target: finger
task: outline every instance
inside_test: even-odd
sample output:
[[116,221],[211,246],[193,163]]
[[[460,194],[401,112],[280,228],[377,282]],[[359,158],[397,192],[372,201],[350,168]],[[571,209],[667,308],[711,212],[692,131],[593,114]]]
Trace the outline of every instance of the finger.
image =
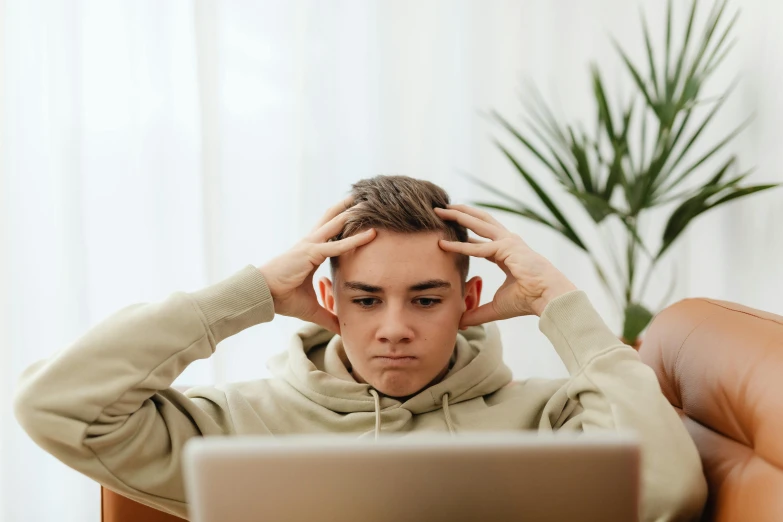
[[311,236],[313,242],[321,243],[327,241],[340,233],[351,216],[350,211],[345,211],[340,213],[314,231]]
[[467,311],[462,315],[459,328],[464,329],[470,326],[480,325],[490,322],[499,320],[504,318],[494,309],[494,301],[486,304],[482,305],[475,309]]
[[508,231],[504,228],[495,225],[455,209],[443,209],[435,206],[435,211],[442,219],[455,221],[460,224],[468,228],[478,235],[490,239],[497,239],[504,236]]
[[491,223],[501,228],[505,229],[505,227],[489,213],[485,211],[467,205],[461,204],[456,204],[454,205],[447,205],[447,209],[455,209],[487,222]]
[[325,243],[320,243],[316,245],[317,251],[324,259],[330,257],[336,257],[368,243],[376,237],[376,233],[375,229],[369,229],[360,233],[341,240]]
[[[468,237],[468,241],[469,243],[478,244],[486,244],[490,242],[490,241],[480,239],[472,237]],[[495,256],[496,255],[491,255],[486,257],[486,259],[494,263],[497,263]]]
[[354,201],[354,195],[349,195],[343,199],[343,200],[329,208],[325,214],[320,219],[312,230],[314,232],[321,228],[321,227],[352,206]]
[[439,245],[442,249],[448,251],[475,257],[489,258],[494,256],[497,252],[498,248],[498,243],[489,241],[478,243],[466,243],[458,241],[439,240]]
[[335,315],[319,305],[319,309],[315,313],[310,319],[310,321],[319,325],[339,335],[340,333],[340,328],[339,321],[336,315]]

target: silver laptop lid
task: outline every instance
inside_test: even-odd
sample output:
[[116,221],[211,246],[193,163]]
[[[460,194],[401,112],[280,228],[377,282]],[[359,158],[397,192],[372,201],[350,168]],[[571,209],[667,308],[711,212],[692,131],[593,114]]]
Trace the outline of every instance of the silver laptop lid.
[[419,433],[384,437],[378,441],[336,435],[269,437],[213,437],[192,439],[185,447],[184,472],[191,519],[195,522],[300,521],[464,521],[487,520],[499,522],[527,520],[544,522],[577,521],[637,521],[639,497],[639,444],[633,435],[607,432],[594,434],[518,432],[478,433],[449,434]]

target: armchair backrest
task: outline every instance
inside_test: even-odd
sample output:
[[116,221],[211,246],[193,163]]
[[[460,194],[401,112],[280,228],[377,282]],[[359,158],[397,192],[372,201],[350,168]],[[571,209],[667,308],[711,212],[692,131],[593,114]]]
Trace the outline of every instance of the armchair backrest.
[[770,522],[783,520],[783,317],[730,302],[707,299],[686,299],[668,307],[657,315],[648,329],[639,351],[642,360],[655,370],[664,395],[678,411],[699,450],[709,488],[709,501],[702,521],[719,522],[739,521]]

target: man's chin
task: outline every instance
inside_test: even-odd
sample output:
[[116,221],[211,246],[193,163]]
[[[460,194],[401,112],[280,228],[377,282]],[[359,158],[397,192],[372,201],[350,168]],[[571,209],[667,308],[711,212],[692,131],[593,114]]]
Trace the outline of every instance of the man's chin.
[[419,375],[411,379],[399,374],[391,376],[390,375],[380,376],[376,379],[369,378],[365,381],[382,394],[388,397],[403,401],[419,393],[427,388],[440,382],[448,371],[448,367],[446,367],[434,377],[423,379]]
[[367,379],[367,383],[383,395],[388,397],[400,400],[406,399],[418,393],[427,387],[427,381],[421,382],[418,380],[409,380],[395,379],[390,382],[381,378],[379,379]]
[[395,399],[402,400],[406,399],[420,392],[425,387],[421,386],[411,386],[413,385],[402,386],[386,385],[380,384],[376,386],[370,383],[372,387],[384,395]]

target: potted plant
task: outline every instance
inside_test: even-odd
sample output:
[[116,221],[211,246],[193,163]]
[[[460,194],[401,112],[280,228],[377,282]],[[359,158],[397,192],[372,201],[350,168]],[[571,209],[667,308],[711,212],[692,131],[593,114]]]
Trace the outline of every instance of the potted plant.
[[[630,345],[638,347],[640,335],[655,313],[643,303],[650,276],[660,261],[694,218],[727,202],[775,187],[779,184],[740,186],[750,172],[737,173],[737,156],[727,153],[715,170],[706,171],[708,160],[716,161],[726,146],[748,124],[747,119],[717,142],[704,147],[700,138],[732,90],[733,84],[719,98],[703,99],[701,95],[705,84],[733,46],[728,39],[739,13],[722,25],[728,0],[720,0],[713,4],[699,38],[694,36],[694,21],[697,11],[697,0],[692,0],[682,42],[678,49],[672,49],[672,3],[668,0],[664,58],[654,51],[646,21],[642,13],[642,25],[647,61],[645,73],[614,40],[614,45],[632,81],[635,94],[620,110],[611,102],[596,64],[591,67],[592,89],[596,106],[596,132],[590,135],[579,126],[559,121],[540,94],[533,90],[531,99],[523,100],[528,116],[524,131],[496,112],[491,114],[512,137],[515,144],[532,154],[538,164],[535,171],[522,162],[514,152],[496,140],[496,144],[547,211],[542,212],[478,179],[472,180],[499,198],[498,202],[475,201],[475,205],[519,215],[556,231],[590,257],[602,284],[623,313],[622,339]],[[557,183],[589,215],[591,226],[599,228],[613,222],[621,224],[624,253],[610,251],[610,263],[600,261],[595,250],[580,236],[553,197],[537,180],[538,175],[553,176]],[[662,227],[660,241],[655,247],[639,233],[639,223],[654,209],[664,209],[670,204],[672,210]],[[639,277],[643,261],[648,270],[643,279]],[[685,183],[701,177],[698,183]],[[703,150],[693,148],[698,143]]]

